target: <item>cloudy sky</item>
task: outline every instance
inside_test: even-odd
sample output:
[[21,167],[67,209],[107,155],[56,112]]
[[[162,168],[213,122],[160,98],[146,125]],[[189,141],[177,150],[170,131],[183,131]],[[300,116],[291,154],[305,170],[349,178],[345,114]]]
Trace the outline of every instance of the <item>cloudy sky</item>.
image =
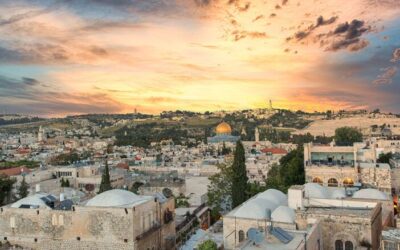
[[89,113],[132,112],[136,107],[140,112],[155,113],[164,110],[190,110],[199,111],[266,107],[270,98],[276,107],[313,111],[332,109],[379,108],[392,112],[400,112],[400,17],[400,1],[396,0],[1,0],[0,5],[0,112],[32,114],[46,116],[63,116],[67,114]]

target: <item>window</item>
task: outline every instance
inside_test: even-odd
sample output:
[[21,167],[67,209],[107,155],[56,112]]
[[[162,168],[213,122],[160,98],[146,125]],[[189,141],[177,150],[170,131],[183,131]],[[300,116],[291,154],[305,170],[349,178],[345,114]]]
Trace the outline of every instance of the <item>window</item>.
[[59,226],[63,226],[64,224],[64,216],[63,215],[59,215],[59,219],[58,222]]
[[240,242],[244,241],[245,237],[244,231],[240,230],[238,234],[239,234],[239,242]]
[[338,181],[334,178],[332,178],[328,180],[328,186],[331,187],[337,187],[338,185]]
[[346,187],[352,187],[354,185],[354,181],[350,178],[345,178],[343,181],[343,185]]
[[343,242],[340,240],[336,240],[335,243],[335,250],[343,250]]
[[12,228],[16,228],[15,221],[15,217],[11,217],[10,220],[10,227]]
[[345,244],[345,250],[353,250],[353,243],[350,241],[346,241]]
[[384,249],[387,250],[397,250],[397,247],[395,242],[384,241]]
[[54,214],[52,216],[52,224],[53,226],[57,226],[57,216],[58,215]]
[[316,176],[313,180],[313,183],[317,183],[321,185],[323,184],[323,180],[321,178],[317,177]]

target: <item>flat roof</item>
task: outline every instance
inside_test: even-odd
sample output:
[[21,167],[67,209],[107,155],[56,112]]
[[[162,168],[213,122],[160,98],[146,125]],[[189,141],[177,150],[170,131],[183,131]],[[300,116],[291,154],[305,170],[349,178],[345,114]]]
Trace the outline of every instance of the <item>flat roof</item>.
[[307,207],[305,211],[308,213],[313,214],[318,214],[327,216],[330,215],[335,215],[353,217],[357,217],[370,218],[371,214],[371,213],[374,208],[360,208],[340,207],[326,207],[328,208],[322,207]]

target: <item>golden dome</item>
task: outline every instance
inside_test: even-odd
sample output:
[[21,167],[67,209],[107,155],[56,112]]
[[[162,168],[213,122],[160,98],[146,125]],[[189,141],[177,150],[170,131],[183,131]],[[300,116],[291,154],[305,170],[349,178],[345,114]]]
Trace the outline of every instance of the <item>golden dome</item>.
[[216,133],[219,134],[231,134],[232,130],[230,125],[228,123],[224,122],[220,123],[216,128]]

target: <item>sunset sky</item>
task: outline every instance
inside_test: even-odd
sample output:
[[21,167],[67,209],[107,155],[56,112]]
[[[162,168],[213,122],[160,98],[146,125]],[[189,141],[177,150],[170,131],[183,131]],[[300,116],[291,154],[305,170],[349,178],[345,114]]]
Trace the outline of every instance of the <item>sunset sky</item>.
[[203,111],[243,109],[267,107],[267,103],[270,98],[276,107],[311,111],[333,109],[379,108],[385,111],[400,113],[400,17],[400,0],[392,0],[58,0],[1,0],[0,5],[0,112],[19,113],[46,116],[63,116],[69,114],[92,113],[119,113],[132,112],[135,108],[144,113],[157,113],[164,110],[184,110]]

